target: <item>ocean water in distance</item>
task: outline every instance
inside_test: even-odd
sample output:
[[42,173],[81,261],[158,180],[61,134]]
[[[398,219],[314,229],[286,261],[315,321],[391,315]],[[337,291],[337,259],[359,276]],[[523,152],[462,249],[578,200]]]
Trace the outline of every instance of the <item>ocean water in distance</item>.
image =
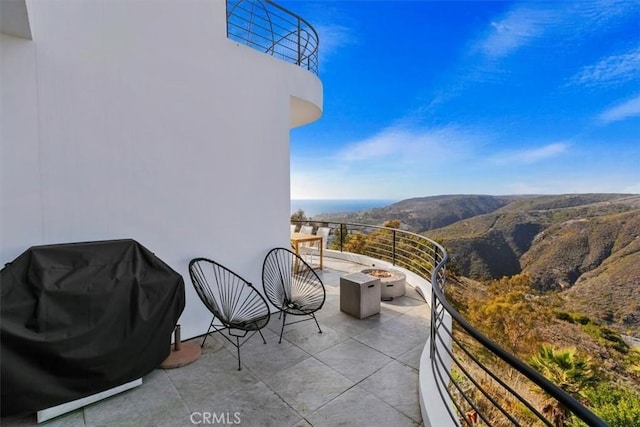
[[291,199],[291,213],[295,213],[298,209],[302,209],[307,217],[311,217],[319,214],[328,213],[336,213],[355,212],[363,210],[387,206],[396,202],[398,200],[378,199]]

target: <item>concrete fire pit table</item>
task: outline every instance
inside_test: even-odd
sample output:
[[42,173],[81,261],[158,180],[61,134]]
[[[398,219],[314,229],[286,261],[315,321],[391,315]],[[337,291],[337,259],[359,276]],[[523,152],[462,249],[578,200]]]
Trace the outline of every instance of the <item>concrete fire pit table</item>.
[[391,269],[375,267],[361,270],[362,273],[375,277],[380,279],[381,285],[381,301],[391,301],[394,297],[404,296],[406,289],[406,275],[400,271]]

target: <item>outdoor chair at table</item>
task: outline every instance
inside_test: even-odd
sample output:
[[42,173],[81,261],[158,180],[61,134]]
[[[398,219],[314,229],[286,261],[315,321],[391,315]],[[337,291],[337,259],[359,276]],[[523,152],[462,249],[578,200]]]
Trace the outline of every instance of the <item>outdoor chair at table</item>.
[[307,234],[311,235],[313,231],[313,226],[307,225],[302,225],[300,228],[300,229],[299,233],[303,234]]
[[316,230],[316,235],[322,237],[322,245],[324,249],[326,249],[329,236],[331,229],[330,227],[318,227],[317,232]]
[[[195,258],[189,262],[189,271],[193,285],[201,300],[214,316],[201,345],[203,346],[210,332],[220,332],[222,336],[237,348],[238,364],[238,370],[241,370],[240,347],[248,341],[257,331],[260,335],[264,343],[267,344],[261,331],[269,322],[270,310],[265,298],[247,281],[227,268],[211,260],[204,258]],[[241,337],[245,339],[240,342]]]
[[[314,320],[320,333],[322,332],[314,313],[323,307],[326,297],[326,291],[324,285],[318,275],[302,258],[292,251],[285,248],[274,248],[266,256],[263,265],[262,277],[264,292],[268,300],[280,311],[282,318],[282,324],[279,343],[281,341],[285,326],[308,320]],[[287,316],[302,316],[307,318],[286,324]]]
[[317,268],[322,269],[323,267],[323,240],[322,236],[310,234],[292,233],[291,236],[291,248],[297,255],[310,257],[308,263],[313,264],[313,257],[314,253],[318,252],[320,261]]
[[322,239],[317,249],[313,246],[311,251],[309,251],[310,257],[310,264],[313,265],[314,263],[313,256],[317,253],[320,259],[320,265],[322,265],[322,253],[327,247],[328,238],[331,230],[329,227],[318,227],[316,231],[316,236],[322,237]]

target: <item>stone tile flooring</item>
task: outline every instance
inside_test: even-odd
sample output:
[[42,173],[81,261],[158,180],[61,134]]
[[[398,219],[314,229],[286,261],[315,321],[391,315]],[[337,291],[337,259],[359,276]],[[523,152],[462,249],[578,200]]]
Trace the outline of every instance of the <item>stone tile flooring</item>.
[[[418,366],[421,353],[429,332],[429,307],[411,286],[407,286],[407,295],[390,302],[381,302],[381,313],[361,320],[339,311],[339,278],[347,272],[359,271],[363,266],[327,258],[321,276],[327,290],[327,301],[317,317],[323,331],[320,335],[313,320],[286,327],[282,343],[278,343],[281,322],[274,315],[264,332],[267,345],[256,335],[241,348],[243,370],[237,371],[236,349],[217,335],[208,338],[201,357],[195,362],[182,368],[170,370],[156,370],[144,377],[142,386],[41,424],[53,426],[178,426],[205,425],[282,426],[422,426],[418,388]],[[2,426],[24,426],[37,424],[34,415],[17,419],[2,419]]]

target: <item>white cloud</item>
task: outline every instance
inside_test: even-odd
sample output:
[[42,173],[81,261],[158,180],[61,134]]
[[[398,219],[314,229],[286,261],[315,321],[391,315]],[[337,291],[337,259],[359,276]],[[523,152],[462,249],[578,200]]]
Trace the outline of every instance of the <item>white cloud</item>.
[[633,117],[640,117],[640,94],[634,98],[610,108],[601,113],[598,118],[602,123],[609,123],[624,120]]
[[481,51],[490,58],[497,59],[508,55],[521,47],[529,44],[536,39],[542,36],[546,27],[555,20],[553,11],[540,9],[533,9],[526,7],[518,7],[507,14],[502,20],[491,22],[491,28],[488,35],[479,43]]
[[603,26],[611,25],[612,21],[619,18],[624,19],[637,8],[633,1],[623,0],[583,0],[578,2],[530,2],[525,5],[518,3],[502,17],[491,22],[488,30],[477,44],[482,52],[490,59],[499,59],[515,52],[521,48],[535,43],[541,40],[563,40],[567,43],[573,43],[574,37],[581,37],[585,34],[600,31]]
[[[507,153],[490,160],[501,161],[507,164],[497,167],[495,162],[482,162],[477,154],[483,149],[492,149],[492,146],[476,147],[466,152],[467,159],[462,163],[453,163],[441,159],[441,155],[425,156],[417,160],[417,164],[409,164],[394,155],[364,159],[355,163],[343,164],[336,159],[325,158],[320,160],[292,158],[291,191],[292,198],[376,198],[399,199],[429,195],[462,193],[471,194],[550,194],[603,192],[640,193],[637,170],[633,165],[600,155],[587,154],[578,146],[570,151],[571,145],[564,141]],[[567,162],[544,161],[568,155],[572,156],[573,167]],[[608,172],[604,174],[593,174],[598,167]],[[391,165],[388,169],[381,168],[382,164]],[[457,147],[453,144],[450,151],[455,151]],[[527,163],[534,167],[524,167]]]
[[389,127],[366,139],[348,144],[336,154],[335,161],[348,164],[358,162],[385,161],[390,158],[394,159],[393,164],[412,164],[429,159],[438,158],[442,160],[451,160],[466,156],[470,150],[481,141],[481,137],[471,131],[461,129],[454,127],[445,127],[432,129],[411,127],[402,125]]
[[518,151],[511,151],[499,154],[493,157],[492,159],[495,164],[508,165],[516,163],[523,164],[530,164],[535,163],[555,157],[565,153],[569,147],[569,143],[557,142],[534,148],[526,149]]
[[400,152],[404,148],[408,148],[412,143],[413,139],[410,133],[392,128],[388,128],[377,134],[364,140],[350,144],[340,151],[336,157],[339,160],[348,162],[363,161],[370,159],[384,157]]
[[570,84],[591,86],[609,84],[613,83],[618,84],[634,79],[638,79],[640,75],[640,46],[625,53],[610,56],[601,60],[596,64],[583,67],[577,74],[570,79]]
[[478,146],[483,143],[485,138],[471,130],[456,127],[426,128],[409,125],[405,123],[388,127],[367,138],[347,144],[329,157],[319,159],[292,157],[291,166],[291,193],[293,198],[395,198],[422,194],[424,192],[438,192],[437,187],[448,181],[443,179],[459,166],[461,160],[473,159]]
[[326,63],[330,57],[344,47],[355,43],[356,39],[351,29],[343,25],[331,24],[314,24],[314,28],[318,34],[319,40],[319,60],[321,65]]
[[575,17],[581,22],[584,28],[597,30],[599,28],[607,25],[613,20],[619,17],[623,17],[637,9],[637,2],[626,0],[595,0],[587,1],[583,0],[576,3],[577,7],[570,10]]

